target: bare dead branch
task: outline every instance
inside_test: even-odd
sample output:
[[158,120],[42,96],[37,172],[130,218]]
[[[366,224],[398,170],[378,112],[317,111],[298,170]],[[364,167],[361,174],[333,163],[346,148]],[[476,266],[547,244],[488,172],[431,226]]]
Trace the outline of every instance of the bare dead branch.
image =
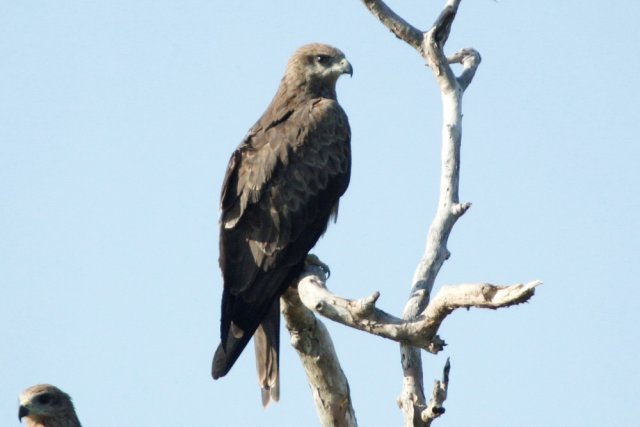
[[357,427],[357,423],[354,410],[352,406],[347,378],[341,368],[330,336],[324,324],[307,308],[301,302],[295,288],[291,288],[281,297],[281,308],[291,339],[292,346],[296,349],[304,367],[314,400],[321,425],[325,427]]
[[449,382],[450,364],[449,358],[448,357],[443,372],[443,376],[442,380],[436,380],[432,392],[431,398],[427,407],[421,414],[421,420],[429,427],[433,421],[445,412],[443,404],[447,397],[448,387]]
[[453,55],[447,58],[448,63],[451,64],[458,63],[463,65],[463,71],[457,79],[458,83],[463,91],[469,86],[481,61],[480,54],[475,49],[469,48],[465,48],[460,50]]
[[[436,333],[446,317],[456,309],[473,307],[495,309],[525,302],[534,295],[535,288],[542,283],[538,281],[507,286],[500,286],[484,283],[443,286],[421,314],[413,319],[400,319],[377,308],[376,303],[380,295],[378,291],[365,298],[351,300],[333,294],[326,287],[326,269],[321,261],[314,257],[313,264],[308,264],[297,285],[297,295],[286,294],[287,303],[282,305],[294,346],[299,352],[316,400],[316,407],[321,419],[336,420],[335,410],[325,394],[337,391],[329,385],[346,382],[328,335],[324,337],[326,330],[310,311],[304,311],[302,305],[338,323],[385,338],[407,344],[410,349],[421,348],[434,354],[442,350],[446,344]],[[430,425],[433,420],[443,413],[442,403],[446,397],[448,382],[448,368],[445,366],[445,379],[441,382],[436,382],[430,403],[421,405],[415,400],[415,393],[423,385],[412,383],[416,377],[405,375],[403,393],[399,398],[398,402],[405,414],[411,414],[411,423],[418,425]],[[348,384],[341,392],[337,402],[349,401]],[[296,316],[307,320],[293,320],[292,309],[303,312]],[[338,406],[339,417],[343,417],[342,406]]]
[[347,299],[331,293],[326,286],[326,278],[323,271],[313,266],[307,266],[298,283],[298,293],[301,301],[308,308],[327,318],[350,327],[398,342],[406,342],[435,354],[443,349],[445,343],[434,333],[438,331],[433,329],[423,320],[406,321],[374,307],[379,295],[378,291],[370,296],[356,300]]
[[448,0],[443,10],[429,31],[426,32],[423,42],[422,55],[433,72],[440,87],[442,93],[448,93],[456,89],[457,85],[456,79],[454,73],[449,65],[444,51],[444,47],[449,35],[453,21],[456,15],[460,0]]
[[[471,203],[460,203],[458,194],[462,124],[461,106],[463,94],[472,81],[481,59],[480,54],[473,49],[463,49],[447,58],[444,49],[461,0],[447,0],[441,13],[430,30],[425,33],[412,26],[393,11],[382,0],[362,0],[366,7],[397,37],[417,50],[432,70],[441,91],[443,110],[440,195],[437,211],[429,229],[424,253],[414,273],[410,296],[405,306],[401,320],[375,307],[380,294],[376,292],[365,298],[350,300],[336,296],[327,290],[325,272],[320,263],[308,265],[298,284],[298,293],[290,291],[283,297],[283,309],[292,340],[302,359],[316,402],[316,407],[323,425],[356,425],[347,384],[324,326],[310,311],[304,311],[302,305],[333,320],[354,328],[400,342],[403,373],[403,388],[397,401],[403,413],[405,426],[428,426],[444,412],[443,403],[447,397],[450,365],[447,359],[442,381],[436,381],[428,405],[425,398],[420,348],[435,353],[441,350],[445,344],[436,334],[445,317],[457,308],[472,307],[495,309],[525,302],[532,296],[540,282],[503,286],[482,283],[443,287],[430,303],[430,295],[440,268],[450,255],[447,245],[448,238],[456,221],[470,208]],[[455,76],[450,64],[462,64],[463,70],[459,77]],[[337,394],[338,398],[329,402]]]
[[485,283],[477,284],[470,284],[450,285],[441,287],[439,291],[422,314],[429,322],[430,326],[437,330],[446,317],[457,308],[478,308],[495,309],[508,307],[526,302],[535,294],[535,288],[543,284],[538,279],[525,284],[518,284],[502,286]]
[[377,17],[383,25],[387,27],[396,37],[404,41],[422,54],[422,46],[424,37],[423,32],[414,27],[398,15],[381,0],[363,0],[363,2],[373,15]]
[[[440,195],[437,211],[429,229],[424,253],[415,271],[410,295],[403,312],[403,319],[412,319],[424,310],[429,303],[430,294],[441,266],[450,255],[447,245],[449,235],[457,219],[469,209],[470,203],[460,204],[458,195],[460,162],[461,126],[461,101],[464,90],[454,75],[444,52],[444,45],[448,37],[460,0],[447,0],[445,7],[433,26],[426,34],[423,41],[422,55],[433,72],[441,92],[443,107]],[[403,371],[403,386],[399,399],[405,426],[424,426],[431,424],[423,419],[422,414],[427,406],[425,401],[421,355],[417,348],[403,343],[400,348]]]
[[354,300],[341,297],[332,293],[326,286],[325,270],[314,265],[308,265],[298,281],[298,295],[302,303],[311,310],[341,324],[398,342],[421,348],[436,355],[446,345],[436,333],[444,319],[457,308],[468,308],[473,307],[495,309],[525,302],[534,294],[534,289],[542,283],[537,280],[526,284],[503,286],[484,283],[443,286],[424,311],[414,319],[401,319],[379,309],[375,305],[380,295],[378,291],[370,296]]

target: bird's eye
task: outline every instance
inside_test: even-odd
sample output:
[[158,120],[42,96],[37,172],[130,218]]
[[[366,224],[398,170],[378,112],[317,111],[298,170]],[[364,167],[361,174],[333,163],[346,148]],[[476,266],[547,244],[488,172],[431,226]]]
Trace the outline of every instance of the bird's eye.
[[325,65],[329,63],[331,59],[331,57],[327,55],[317,55],[315,59],[317,60],[315,61],[322,65]]
[[50,403],[52,399],[51,395],[49,394],[42,394],[42,395],[37,398],[39,399],[37,399],[40,404],[44,404],[45,405]]

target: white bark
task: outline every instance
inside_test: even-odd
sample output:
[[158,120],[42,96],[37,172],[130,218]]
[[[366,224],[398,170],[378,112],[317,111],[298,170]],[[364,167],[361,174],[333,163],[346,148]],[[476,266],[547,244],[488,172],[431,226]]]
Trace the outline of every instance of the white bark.
[[[317,261],[307,267],[297,283],[297,288],[291,288],[282,298],[282,310],[293,346],[298,352],[309,382],[319,418],[322,426],[356,427],[357,423],[351,401],[347,379],[341,368],[330,337],[322,322],[313,315],[313,311],[339,323],[395,341],[422,348],[434,354],[442,350],[446,344],[436,333],[446,317],[456,309],[473,307],[495,309],[523,303],[533,296],[540,281],[504,286],[483,283],[443,286],[418,318],[405,320],[386,313],[375,306],[380,294],[376,292],[370,296],[355,300],[351,300],[335,295],[327,289],[325,271],[317,265]],[[428,425],[444,412],[443,403],[447,396],[449,365],[447,360],[442,381],[436,381],[429,404],[414,407],[415,417],[424,425]],[[406,405],[401,396],[397,401],[401,408]]]
[[436,380],[432,392],[431,398],[426,408],[421,412],[420,417],[421,421],[425,423],[425,425],[430,426],[433,421],[445,412],[443,405],[443,403],[446,399],[448,390],[450,365],[449,357],[443,370],[443,376],[442,380]]
[[[473,49],[463,49],[447,58],[443,49],[461,0],[447,0],[444,9],[430,30],[423,32],[410,25],[380,0],[362,0],[368,9],[397,37],[416,49],[432,70],[440,89],[443,112],[440,193],[437,211],[429,229],[425,250],[414,274],[410,295],[400,319],[376,308],[379,292],[357,300],[350,300],[334,295],[326,289],[324,272],[315,261],[308,266],[298,283],[297,292],[290,290],[283,298],[283,311],[294,347],[298,350],[312,389],[317,410],[323,426],[356,426],[347,380],[340,366],[327,331],[310,310],[351,327],[401,343],[401,361],[403,369],[403,387],[397,402],[403,413],[405,426],[428,426],[445,411],[443,406],[448,390],[450,365],[448,359],[444,368],[443,379],[435,382],[429,403],[425,399],[420,348],[435,354],[447,344],[436,334],[442,322],[454,309],[474,307],[495,309],[525,302],[534,295],[535,289],[541,282],[503,286],[481,283],[442,287],[436,296],[430,302],[430,296],[438,272],[450,254],[447,248],[448,238],[456,221],[469,209],[471,203],[461,203],[458,196],[462,121],[462,99],[464,92],[472,81],[481,59],[479,53]],[[457,77],[449,65],[454,63],[462,64],[463,70]]]
[[[410,39],[402,39],[418,50],[432,70],[440,88],[443,110],[440,197],[436,214],[429,229],[425,251],[414,275],[410,297],[403,312],[403,318],[412,319],[419,315],[429,303],[429,297],[439,270],[450,254],[447,248],[448,237],[457,219],[467,211],[471,204],[460,204],[458,194],[459,182],[460,150],[462,126],[461,100],[465,89],[470,84],[480,60],[479,54],[471,49],[460,51],[449,60],[445,55],[443,49],[459,4],[461,0],[448,0],[442,12],[430,30],[424,34],[418,46]],[[401,344],[401,358],[404,376],[402,389],[399,402],[405,418],[405,426],[416,426],[427,425],[421,415],[426,407],[424,392],[421,356],[418,349],[408,344]],[[462,62],[464,69],[460,79],[456,77],[448,63]],[[388,9],[382,1],[364,1],[373,12],[371,5],[376,4],[379,10]],[[389,14],[376,14],[383,24],[389,27]],[[405,34],[405,31],[391,29],[396,34]]]
[[437,332],[443,320],[455,309],[475,307],[495,309],[525,302],[534,294],[534,289],[542,282],[536,281],[525,284],[517,284],[506,286],[501,286],[490,284],[465,284],[453,286],[443,286],[436,296],[421,314],[413,319],[404,319],[396,317],[375,307],[380,294],[376,292],[370,296],[355,300],[351,300],[335,295],[327,289],[325,275],[314,266],[309,266],[298,282],[298,295],[302,303],[311,310],[327,318],[350,327],[401,343],[409,344],[435,354],[442,350],[446,344],[438,337]]
[[[290,288],[281,299],[281,308],[286,324],[291,336],[291,344],[297,351],[306,373],[320,422],[323,427],[358,427],[351,401],[348,382],[341,368],[330,336],[324,324],[307,308],[301,302],[295,288]],[[315,266],[308,266],[310,270],[324,278],[324,273]]]

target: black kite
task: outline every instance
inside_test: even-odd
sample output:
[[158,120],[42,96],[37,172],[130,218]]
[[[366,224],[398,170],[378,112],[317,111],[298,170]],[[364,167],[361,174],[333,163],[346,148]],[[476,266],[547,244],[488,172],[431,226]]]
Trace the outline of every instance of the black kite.
[[220,262],[224,283],[221,319],[221,343],[215,352],[211,375],[216,379],[227,374],[251,338],[255,334],[256,359],[263,404],[279,399],[279,298],[302,270],[308,253],[327,228],[330,218],[337,215],[338,201],[348,187],[351,167],[350,130],[347,116],[336,99],[336,82],[341,74],[352,74],[352,67],[340,50],[323,44],[309,44],[298,49],[290,59],[276,94],[271,103],[232,155],[226,173],[221,196],[220,245]]

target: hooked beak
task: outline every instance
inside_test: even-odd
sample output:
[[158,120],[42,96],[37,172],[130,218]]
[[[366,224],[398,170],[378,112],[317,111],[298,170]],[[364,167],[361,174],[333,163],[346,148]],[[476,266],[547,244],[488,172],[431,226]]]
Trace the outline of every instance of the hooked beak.
[[353,68],[352,66],[346,58],[344,58],[340,61],[340,65],[342,69],[342,73],[345,74],[349,74],[351,78],[353,74]]
[[20,422],[22,419],[22,418],[29,415],[29,411],[28,408],[20,404],[18,416]]

